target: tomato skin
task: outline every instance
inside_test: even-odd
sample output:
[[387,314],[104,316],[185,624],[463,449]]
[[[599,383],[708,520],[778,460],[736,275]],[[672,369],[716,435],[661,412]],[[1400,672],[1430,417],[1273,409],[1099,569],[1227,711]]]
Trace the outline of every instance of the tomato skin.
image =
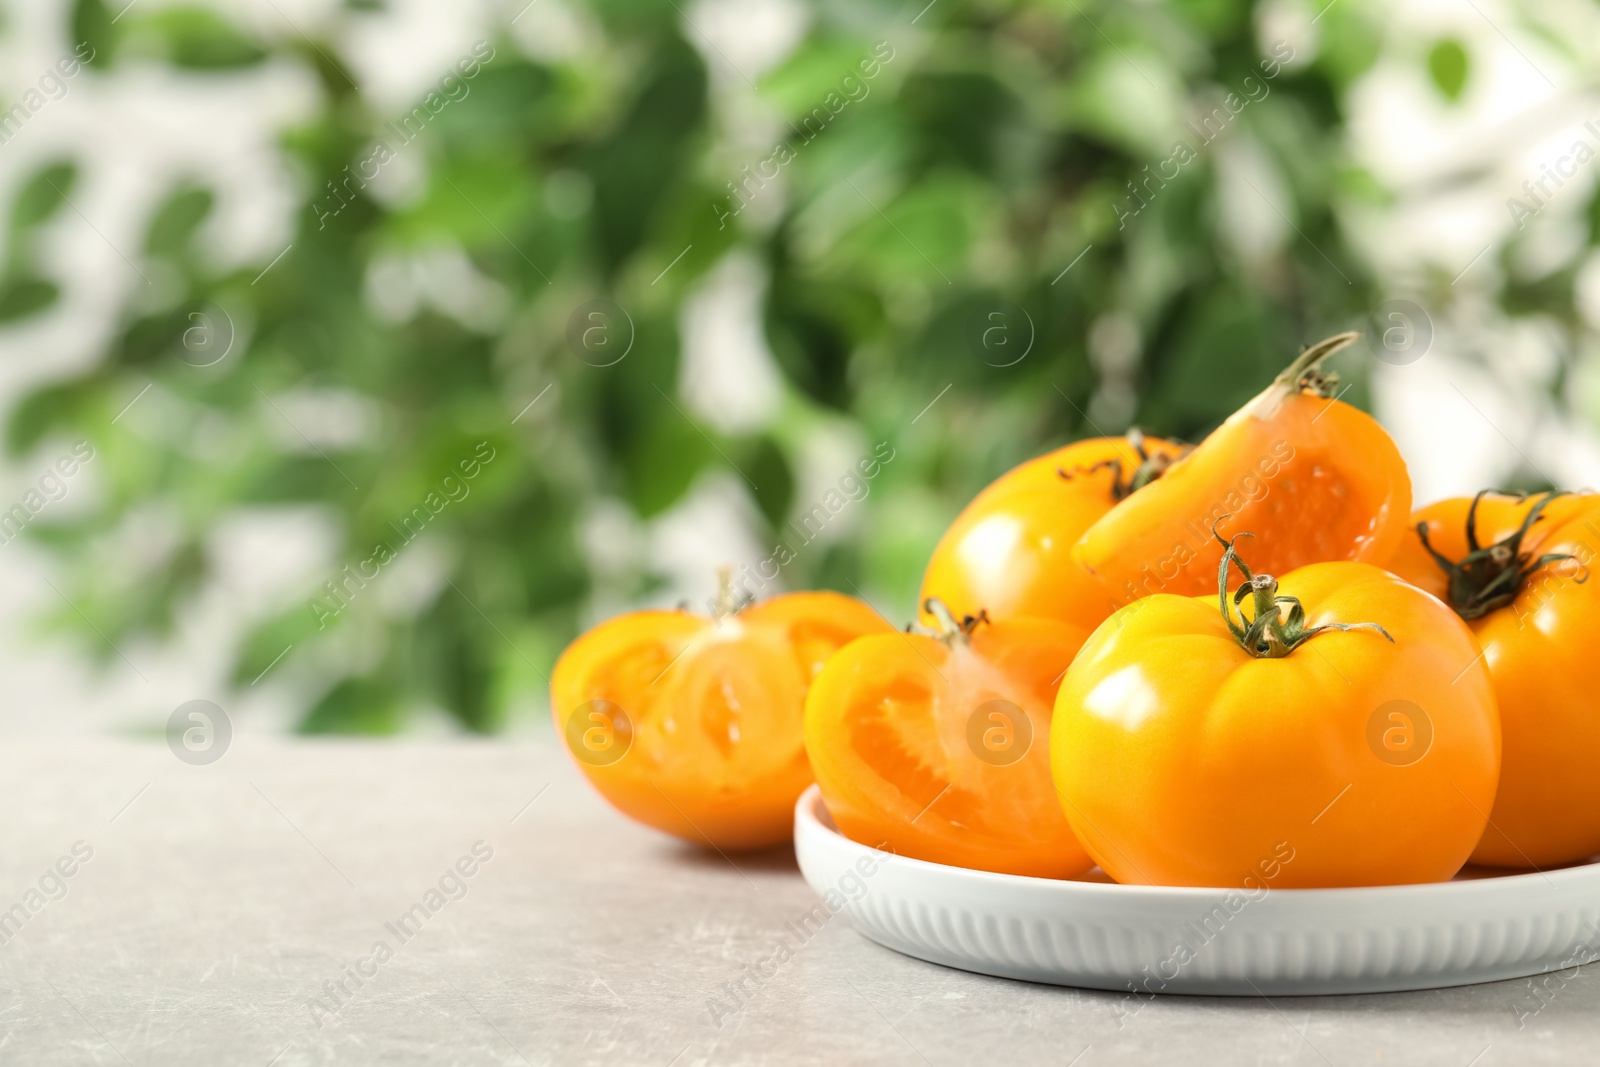
[[[962,511],[937,545],[924,577],[919,604],[932,597],[942,600],[958,618],[986,611],[992,620],[1020,617],[1053,618],[1092,629],[1117,607],[1094,579],[1071,561],[1068,554],[1080,536],[1117,503],[1113,492],[1114,470],[1089,470],[1097,464],[1120,460],[1124,481],[1136,471],[1142,459],[1126,438],[1092,438],[1068,445],[1025,462],[990,484]],[[1147,453],[1176,457],[1182,448],[1177,443],[1146,437]]]
[[803,700],[813,679],[833,652],[862,634],[895,632],[893,627],[861,602],[833,592],[783,594],[718,620],[686,611],[639,611],[608,620],[576,639],[558,660],[552,676],[552,707],[557,733],[577,765],[607,801],[630,818],[688,841],[724,850],[757,848],[787,840],[792,833],[794,803],[813,779],[803,744]]
[[[1254,658],[1241,647],[1222,619],[1216,598],[1149,597],[1119,611],[1091,636],[1061,683],[1052,730],[1052,765],[1067,817],[1095,860],[1119,883],[1247,888],[1250,876],[1275,888],[1405,884],[1450,879],[1469,857],[1493,802],[1500,763],[1499,725],[1487,671],[1463,622],[1441,602],[1371,565],[1334,562],[1305,567],[1280,578],[1281,593],[1301,598],[1310,624],[1377,622],[1395,639],[1367,629],[1316,633],[1282,659]],[[1411,763],[1404,752],[1383,757],[1372,738],[1375,717],[1385,729],[1392,700],[1415,704],[1431,727],[1431,746]]]
[[[963,644],[912,633],[863,637],[842,649],[820,674],[806,702],[806,745],[829,812],[841,832],[859,842],[923,860],[1003,873],[1061,878],[1087,871],[1092,863],[1063,816],[1051,783],[1048,750],[1051,704],[1058,679],[1086,634],[1085,630],[1047,619],[1020,619],[979,626]],[[1028,748],[1016,756],[1008,746],[1021,746],[1024,729],[1032,736]],[[995,699],[1010,702],[997,720],[989,703]]]
[[1072,558],[1098,580],[1107,596],[1120,606],[1154,592],[1196,596],[1214,593],[1222,549],[1212,535],[1213,523],[1226,538],[1245,530],[1257,535],[1247,551],[1260,570],[1279,575],[1315,562],[1339,560],[1381,563],[1391,555],[1403,536],[1411,502],[1410,475],[1395,443],[1375,420],[1352,406],[1275,382],[1232,416],[1159,479],[1122,502],[1091,526],[1072,549]]
[[[1595,696],[1600,690],[1600,659],[1595,656],[1595,635],[1600,624],[1600,584],[1591,573],[1583,583],[1577,579],[1600,552],[1600,495],[1589,493],[1552,500],[1522,545],[1533,559],[1546,553],[1570,553],[1577,561],[1548,563],[1531,577],[1512,603],[1467,622],[1480,646],[1496,693],[1502,725],[1503,755],[1499,790],[1484,834],[1471,858],[1474,863],[1509,868],[1550,867],[1600,855],[1600,784],[1593,767],[1600,754],[1600,715],[1595,715]],[[1415,513],[1413,525],[1426,522],[1433,547],[1455,562],[1470,550],[1464,531],[1471,497],[1438,502]],[[1388,565],[1396,574],[1439,596],[1448,597],[1448,578],[1412,531]],[[1489,546],[1516,530],[1535,501],[1486,496],[1476,513],[1479,544]]]

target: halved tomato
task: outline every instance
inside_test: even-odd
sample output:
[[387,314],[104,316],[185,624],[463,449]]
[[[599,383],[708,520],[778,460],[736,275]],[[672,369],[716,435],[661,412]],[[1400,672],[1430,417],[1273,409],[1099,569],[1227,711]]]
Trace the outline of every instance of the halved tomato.
[[969,618],[958,625],[945,612],[943,637],[912,633],[861,637],[839,651],[818,676],[806,701],[806,746],[829,813],[842,833],[861,843],[932,862],[1021,875],[1069,878],[1093,865],[1064,816],[1050,777],[1048,730],[1056,686],[1088,630],[1048,619],[1013,619],[991,623]]
[[755,848],[791,837],[794,803],[813,779],[803,743],[803,704],[809,685],[836,649],[865,634],[893,633],[893,627],[863,603],[833,592],[790,593],[714,618],[686,611],[641,611],[597,625],[570,645],[557,663],[552,677],[552,707],[557,729],[581,770],[609,802],[630,817],[683,839],[722,849]]

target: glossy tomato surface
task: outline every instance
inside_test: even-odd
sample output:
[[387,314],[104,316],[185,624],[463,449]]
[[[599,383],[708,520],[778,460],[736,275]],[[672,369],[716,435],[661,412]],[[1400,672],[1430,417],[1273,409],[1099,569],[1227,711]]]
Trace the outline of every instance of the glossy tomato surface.
[[803,743],[803,701],[814,678],[834,651],[863,634],[893,633],[893,627],[861,602],[836,593],[785,594],[716,620],[686,611],[645,611],[625,615],[596,626],[573,643],[558,661],[552,679],[552,706],[557,729],[581,770],[610,803],[636,820],[689,841],[724,849],[756,848],[790,838],[795,800],[813,780]]
[[1114,507],[1147,456],[1176,458],[1183,447],[1175,442],[1143,438],[1144,457],[1127,438],[1095,438],[1073,443],[1019,465],[983,490],[960,514],[936,547],[923,581],[920,603],[938,597],[957,617],[985,612],[994,620],[1025,616],[1051,618],[1092,629],[1118,606],[1070,556],[1072,546],[1087,529]]
[[[1600,777],[1593,771],[1600,758],[1600,643],[1600,585],[1590,569],[1600,549],[1600,494],[1555,497],[1543,510],[1520,545],[1525,567],[1547,554],[1570,555],[1574,559],[1547,562],[1516,585],[1512,601],[1468,621],[1492,679],[1502,724],[1503,752],[1500,786],[1487,828],[1472,861],[1501,867],[1544,867],[1579,861],[1600,853]],[[1418,510],[1413,522],[1426,524],[1430,545],[1454,562],[1468,555],[1467,519],[1472,499],[1459,497]],[[1491,546],[1512,536],[1540,498],[1484,497],[1474,516],[1478,546]],[[1397,574],[1447,601],[1452,601],[1447,574],[1412,531],[1388,565]]]
[[1155,592],[1194,596],[1214,592],[1222,550],[1212,535],[1213,523],[1226,538],[1245,530],[1258,536],[1250,551],[1259,569],[1278,575],[1308,564],[1326,561],[1385,562],[1401,541],[1411,506],[1411,486],[1406,466],[1393,440],[1375,420],[1352,406],[1293,381],[1278,380],[1242,408],[1154,482],[1128,498],[1093,524],[1073,548],[1073,558],[1099,580],[1107,597],[1122,605]]
[[815,682],[806,705],[806,745],[829,812],[841,832],[858,842],[927,861],[1013,874],[1063,878],[1086,870],[1092,863],[1063,816],[1051,784],[1048,733],[1055,687],[1087,631],[1046,619],[1019,619],[977,626],[968,637],[943,640],[914,633],[863,637],[839,651]]
[[1439,601],[1375,566],[1326,562],[1283,576],[1279,594],[1300,598],[1309,624],[1376,622],[1394,639],[1370,629],[1317,632],[1280,659],[1252,657],[1225,624],[1216,598],[1149,597],[1119,611],[1090,637],[1061,684],[1052,729],[1052,765],[1068,819],[1094,858],[1118,882],[1156,885],[1267,888],[1382,885],[1439,881],[1452,877],[1473,851],[1493,802],[1501,755],[1499,727],[1487,671],[1466,625]]

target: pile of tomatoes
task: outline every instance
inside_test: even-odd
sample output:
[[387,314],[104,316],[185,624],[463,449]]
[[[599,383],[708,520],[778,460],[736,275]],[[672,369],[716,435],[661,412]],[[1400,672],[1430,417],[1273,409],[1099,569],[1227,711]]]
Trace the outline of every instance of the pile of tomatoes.
[[557,728],[590,781],[623,813],[674,835],[725,851],[769,845],[789,837],[796,798],[814,779],[839,830],[852,839],[908,857],[1001,873],[1066,878],[1100,867],[1115,882],[1153,885],[1313,887],[1399,884],[1448,880],[1466,863],[1525,869],[1579,862],[1600,852],[1600,717],[1591,706],[1597,666],[1583,635],[1600,623],[1600,588],[1586,580],[1600,526],[1600,494],[1486,492],[1412,511],[1410,478],[1400,452],[1378,422],[1338,399],[1324,360],[1357,337],[1344,333],[1309,350],[1196,447],[1139,436],[1082,440],[1021,465],[984,490],[945,533],[925,573],[920,620],[900,632],[861,601],[830,592],[792,593],[699,616],[686,610],[637,612],[603,623],[574,642],[557,663],[551,691]]

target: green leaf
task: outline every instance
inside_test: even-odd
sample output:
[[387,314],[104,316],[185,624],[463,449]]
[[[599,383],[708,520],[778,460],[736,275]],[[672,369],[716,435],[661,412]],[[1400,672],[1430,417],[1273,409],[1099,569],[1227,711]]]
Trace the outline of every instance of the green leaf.
[[299,732],[306,734],[324,734],[328,733],[386,735],[399,732],[404,720],[404,710],[398,691],[388,682],[369,678],[347,677],[337,684],[309,710],[299,725]]
[[695,425],[683,414],[669,406],[662,405],[665,409],[650,419],[627,453],[625,469],[629,499],[640,516],[650,517],[664,511],[680,499],[703,468],[716,457],[710,444]]
[[643,85],[623,123],[588,153],[587,168],[596,194],[591,216],[608,272],[614,269],[643,242],[655,211],[682,175],[688,160],[692,132],[702,123],[706,110],[706,71],[700,57],[687,44],[673,44],[660,48]]
[[197,188],[180,188],[170,195],[157,211],[148,228],[145,244],[146,252],[152,255],[174,255],[183,251],[195,232],[210,214],[215,199],[208,190]]
[[[325,613],[320,616],[308,604],[297,603],[281,614],[255,629],[244,641],[232,674],[234,685],[252,686],[282,669],[292,657],[294,650],[316,640],[337,623],[338,614]],[[325,606],[334,606],[330,598],[321,595],[317,600]]]
[[834,253],[843,263],[864,271],[881,285],[892,279],[919,278],[929,285],[949,287],[962,272],[962,264],[975,232],[980,229],[981,194],[973,185],[953,177],[930,177],[893,196],[858,182],[862,192],[846,191],[855,200],[846,202],[861,221],[839,244]]
[[[532,194],[519,162],[502,152],[488,153],[463,154],[441,160],[425,196],[392,219],[388,230],[409,245],[425,245],[449,238],[471,246],[480,245],[489,252],[533,273],[547,257],[523,234]],[[406,146],[400,151],[420,151],[417,146]]]
[[170,7],[147,14],[140,20],[139,29],[155,36],[167,61],[177,67],[203,71],[235,69],[260,63],[266,56],[265,50],[230,21],[213,11],[196,7]]
[[90,66],[102,70],[110,67],[114,58],[118,35],[113,13],[102,0],[75,0],[70,18],[71,39],[75,44],[74,54]]
[[1461,42],[1452,38],[1444,38],[1435,43],[1428,54],[1427,63],[1429,74],[1434,84],[1446,98],[1453,103],[1460,100],[1469,76],[1469,56]]
[[19,232],[38,227],[56,214],[67,201],[75,185],[78,173],[76,165],[69,161],[59,161],[41,168],[27,180],[17,194],[11,213],[12,227]]
[[1366,17],[1353,5],[1340,3],[1328,5],[1325,17],[1320,20],[1321,40],[1313,65],[1326,73],[1332,84],[1325,87],[1324,91],[1341,95],[1376,62],[1382,50],[1380,35],[1374,33]]
[[43,311],[55,303],[59,295],[59,288],[54,282],[33,278],[20,278],[0,282],[0,324],[25,318]]
[[27,395],[11,411],[5,427],[7,451],[13,456],[23,455],[33,448],[48,434],[71,421],[86,393],[94,388],[94,383],[70,382],[46,387]]
[[902,90],[902,112],[912,125],[925,154],[980,172],[998,174],[1008,161],[1007,148],[1014,148],[1014,129],[1021,114],[1021,105],[999,77],[990,73],[962,72],[940,72],[936,74],[919,74],[907,79]]
[[1170,65],[1132,45],[1132,50],[1099,52],[1074,67],[1059,89],[1062,116],[1068,127],[1145,161],[1165,157],[1172,149],[1173,137],[1182,135],[1180,116],[1183,89]]
[[1246,31],[1250,21],[1250,6],[1230,0],[1176,0],[1174,7],[1191,21],[1206,30],[1213,40],[1226,40],[1226,34]]
[[752,492],[760,509],[770,525],[776,527],[787,517],[792,506],[795,489],[795,479],[788,460],[779,446],[772,438],[764,436],[757,439],[739,458],[739,467],[757,487]]
[[[500,723],[493,720],[487,698],[490,681],[492,658],[507,639],[496,633],[474,606],[455,590],[447,588],[418,622],[414,637],[425,653],[421,664],[440,703],[470,729],[476,732],[488,732]],[[485,606],[484,611],[494,611],[493,606]]]
[[[885,66],[882,57],[888,57],[890,68],[905,55],[889,46],[875,54],[871,41],[830,39],[803,44],[779,67],[764,77],[760,86],[762,94],[775,103],[789,121],[798,125],[813,114],[813,109],[831,106],[847,109],[852,95],[864,101],[882,82]],[[817,125],[825,126],[831,121],[826,114],[817,116]]]

